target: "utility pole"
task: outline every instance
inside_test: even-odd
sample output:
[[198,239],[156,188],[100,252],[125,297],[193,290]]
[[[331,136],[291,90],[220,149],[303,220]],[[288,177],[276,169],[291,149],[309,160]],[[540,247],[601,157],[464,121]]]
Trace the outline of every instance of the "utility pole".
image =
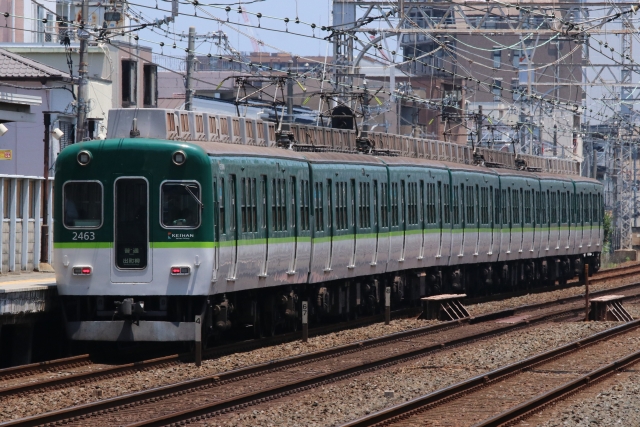
[[191,111],[193,107],[193,81],[192,83],[195,61],[195,34],[196,30],[194,26],[189,27],[188,40],[188,48],[186,70],[186,82],[185,105],[185,110]]
[[557,129],[557,124],[554,124],[553,143],[553,155],[554,157],[558,155],[558,148]]
[[287,108],[287,120],[284,122],[294,123],[293,106],[293,86],[294,82],[292,76],[293,60],[289,60],[289,77],[287,80],[287,104],[286,102]]
[[49,240],[49,226],[48,222],[49,210],[49,169],[50,158],[49,154],[50,148],[50,138],[51,116],[50,112],[44,112],[44,168],[43,172],[44,179],[41,186],[42,198],[42,216],[41,235],[40,254],[39,271],[51,271],[51,267],[49,264],[49,260],[48,256],[49,252],[48,244]]
[[88,100],[87,59],[87,51],[89,34],[85,28],[88,23],[88,0],[82,0],[81,22],[78,31],[78,38],[80,39],[79,58],[79,71],[78,69],[79,79],[77,109],[76,138],[76,142],[82,142],[87,134],[87,104]]

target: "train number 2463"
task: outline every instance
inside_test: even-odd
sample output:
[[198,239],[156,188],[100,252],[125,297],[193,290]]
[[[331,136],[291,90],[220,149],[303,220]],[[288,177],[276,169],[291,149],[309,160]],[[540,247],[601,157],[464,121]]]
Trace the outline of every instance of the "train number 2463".
[[73,232],[73,236],[72,240],[76,241],[79,240],[83,240],[87,241],[91,240],[95,240],[95,233],[93,232]]

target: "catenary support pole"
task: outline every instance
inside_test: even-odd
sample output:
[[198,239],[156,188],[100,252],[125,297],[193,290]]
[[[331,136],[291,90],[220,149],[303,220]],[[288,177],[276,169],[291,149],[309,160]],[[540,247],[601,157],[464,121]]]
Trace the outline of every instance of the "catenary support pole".
[[42,197],[42,211],[43,215],[41,229],[40,260],[39,271],[50,270],[48,255],[49,251],[48,245],[49,237],[48,210],[49,212],[49,197],[48,184],[50,156],[50,137],[51,117],[51,113],[44,113],[44,164],[43,175],[44,179],[41,187]]
[[80,26],[78,30],[78,38],[80,39],[79,52],[79,67],[78,72],[79,78],[77,108],[76,137],[76,142],[82,142],[87,134],[87,114],[88,92],[88,81],[87,76],[88,72],[87,63],[88,59],[87,50],[89,33],[84,27],[88,22],[89,9],[88,0],[83,0]]
[[193,76],[195,61],[195,38],[196,30],[194,26],[189,27],[188,40],[188,46],[186,78],[185,106],[185,110],[190,111],[193,109]]

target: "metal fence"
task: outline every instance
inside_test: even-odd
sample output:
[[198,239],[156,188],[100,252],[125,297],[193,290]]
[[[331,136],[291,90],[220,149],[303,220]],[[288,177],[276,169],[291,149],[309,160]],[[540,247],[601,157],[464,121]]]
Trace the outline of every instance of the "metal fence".
[[10,272],[31,271],[38,269],[40,254],[41,230],[43,209],[42,202],[42,191],[49,191],[48,223],[50,231],[48,245],[50,263],[53,255],[52,246],[53,242],[52,221],[53,178],[45,186],[43,177],[37,177],[6,175],[0,175],[0,217],[3,221],[2,234],[2,245],[0,253],[0,259],[1,273],[5,274]]

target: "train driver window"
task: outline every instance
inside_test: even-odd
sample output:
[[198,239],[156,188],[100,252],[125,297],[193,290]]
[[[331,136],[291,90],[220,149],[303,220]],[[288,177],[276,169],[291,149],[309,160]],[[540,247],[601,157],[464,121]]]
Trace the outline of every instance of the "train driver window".
[[200,225],[200,221],[202,205],[200,198],[200,187],[198,183],[194,182],[164,182],[161,186],[161,225],[167,228],[196,228]]
[[63,207],[63,222],[66,228],[99,228],[102,224],[102,212],[103,194],[102,183],[95,181],[72,181],[64,183],[63,192],[64,196]]

